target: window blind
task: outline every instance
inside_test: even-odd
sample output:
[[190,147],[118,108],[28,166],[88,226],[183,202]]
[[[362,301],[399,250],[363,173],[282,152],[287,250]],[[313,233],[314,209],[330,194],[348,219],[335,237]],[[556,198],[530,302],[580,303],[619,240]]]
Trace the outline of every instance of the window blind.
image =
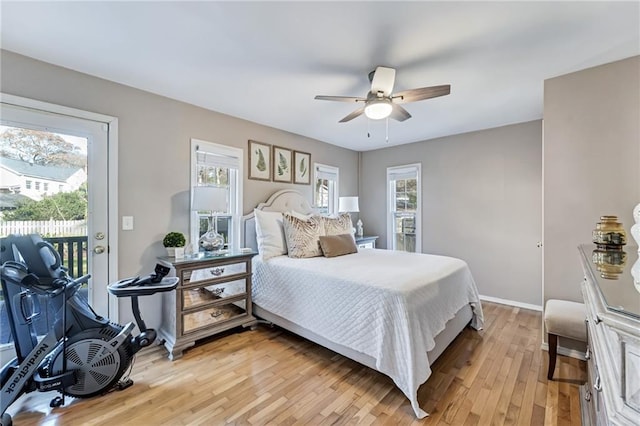
[[388,180],[394,181],[398,180],[413,179],[418,179],[418,170],[414,166],[409,168],[404,168],[392,170],[388,171]]
[[320,166],[316,166],[316,178],[319,179],[324,179],[334,181],[338,180],[337,179],[337,173],[332,169],[330,169],[326,167]]
[[197,165],[201,166],[201,165],[213,167],[222,168],[238,169],[240,165],[237,157],[226,156],[204,151],[198,150],[196,153],[196,159]]

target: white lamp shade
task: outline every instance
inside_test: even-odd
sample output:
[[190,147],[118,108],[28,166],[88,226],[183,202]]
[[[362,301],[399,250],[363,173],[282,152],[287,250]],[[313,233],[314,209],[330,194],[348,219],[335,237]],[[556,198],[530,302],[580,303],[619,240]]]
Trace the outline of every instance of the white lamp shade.
[[359,212],[359,204],[357,196],[350,196],[346,197],[339,197],[339,203],[338,212]]
[[218,187],[208,186],[199,186],[193,188],[192,206],[191,210],[196,211],[227,212],[227,189]]

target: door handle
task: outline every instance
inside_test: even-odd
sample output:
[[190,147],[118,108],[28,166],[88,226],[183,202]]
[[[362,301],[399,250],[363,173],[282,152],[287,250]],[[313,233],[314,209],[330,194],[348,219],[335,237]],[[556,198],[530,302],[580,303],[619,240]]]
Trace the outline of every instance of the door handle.
[[101,254],[105,252],[105,247],[103,246],[96,246],[93,250],[95,254]]

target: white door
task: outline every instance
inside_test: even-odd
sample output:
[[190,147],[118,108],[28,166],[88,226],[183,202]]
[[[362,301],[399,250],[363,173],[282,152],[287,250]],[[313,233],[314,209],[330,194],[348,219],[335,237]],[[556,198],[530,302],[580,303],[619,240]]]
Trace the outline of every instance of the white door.
[[[28,143],[18,140],[13,144],[20,153],[2,153],[3,161],[8,166],[3,168],[3,188],[9,185],[8,178],[15,179],[15,173],[8,174],[9,165],[17,169],[18,182],[14,182],[12,192],[19,184],[21,193],[33,199],[43,198],[61,192],[83,191],[86,187],[86,227],[76,231],[75,234],[84,233],[87,241],[83,248],[75,248],[76,254],[63,257],[63,264],[67,265],[66,261],[79,263],[92,277],[89,283],[88,292],[89,302],[97,313],[104,316],[109,316],[109,299],[106,287],[109,281],[108,174],[108,136],[109,126],[105,123],[10,105],[2,103],[0,113],[0,134],[9,130],[19,134],[21,129],[39,131],[35,134],[42,138],[50,137],[62,144],[56,148],[67,146],[72,151],[75,164],[70,166],[66,157],[63,163],[58,162],[55,167],[47,167],[44,161],[39,158],[28,157]],[[75,277],[79,274],[78,265],[74,265],[74,270],[69,273]],[[33,164],[34,172],[24,168],[25,162]],[[71,222],[61,214],[62,222]],[[60,152],[56,155],[70,155]],[[84,160],[84,166],[77,167]],[[66,238],[60,237],[60,244]],[[69,172],[61,173],[68,168]],[[70,236],[66,241],[74,239]]]

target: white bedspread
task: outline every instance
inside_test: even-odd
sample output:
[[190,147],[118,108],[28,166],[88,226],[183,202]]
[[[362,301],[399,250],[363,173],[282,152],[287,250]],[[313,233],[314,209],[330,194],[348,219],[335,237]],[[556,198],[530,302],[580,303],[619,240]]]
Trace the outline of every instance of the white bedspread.
[[355,254],[331,258],[318,257],[306,259],[295,259],[279,256],[263,262],[259,256],[254,259],[253,302],[262,308],[299,325],[325,338],[375,358],[377,370],[391,377],[400,390],[408,397],[418,418],[428,415],[418,406],[417,389],[432,374],[426,353],[435,346],[434,338],[464,305],[471,304],[474,313],[471,325],[478,330],[483,324],[483,316],[476,286],[465,261],[449,257],[384,250],[366,249]]

